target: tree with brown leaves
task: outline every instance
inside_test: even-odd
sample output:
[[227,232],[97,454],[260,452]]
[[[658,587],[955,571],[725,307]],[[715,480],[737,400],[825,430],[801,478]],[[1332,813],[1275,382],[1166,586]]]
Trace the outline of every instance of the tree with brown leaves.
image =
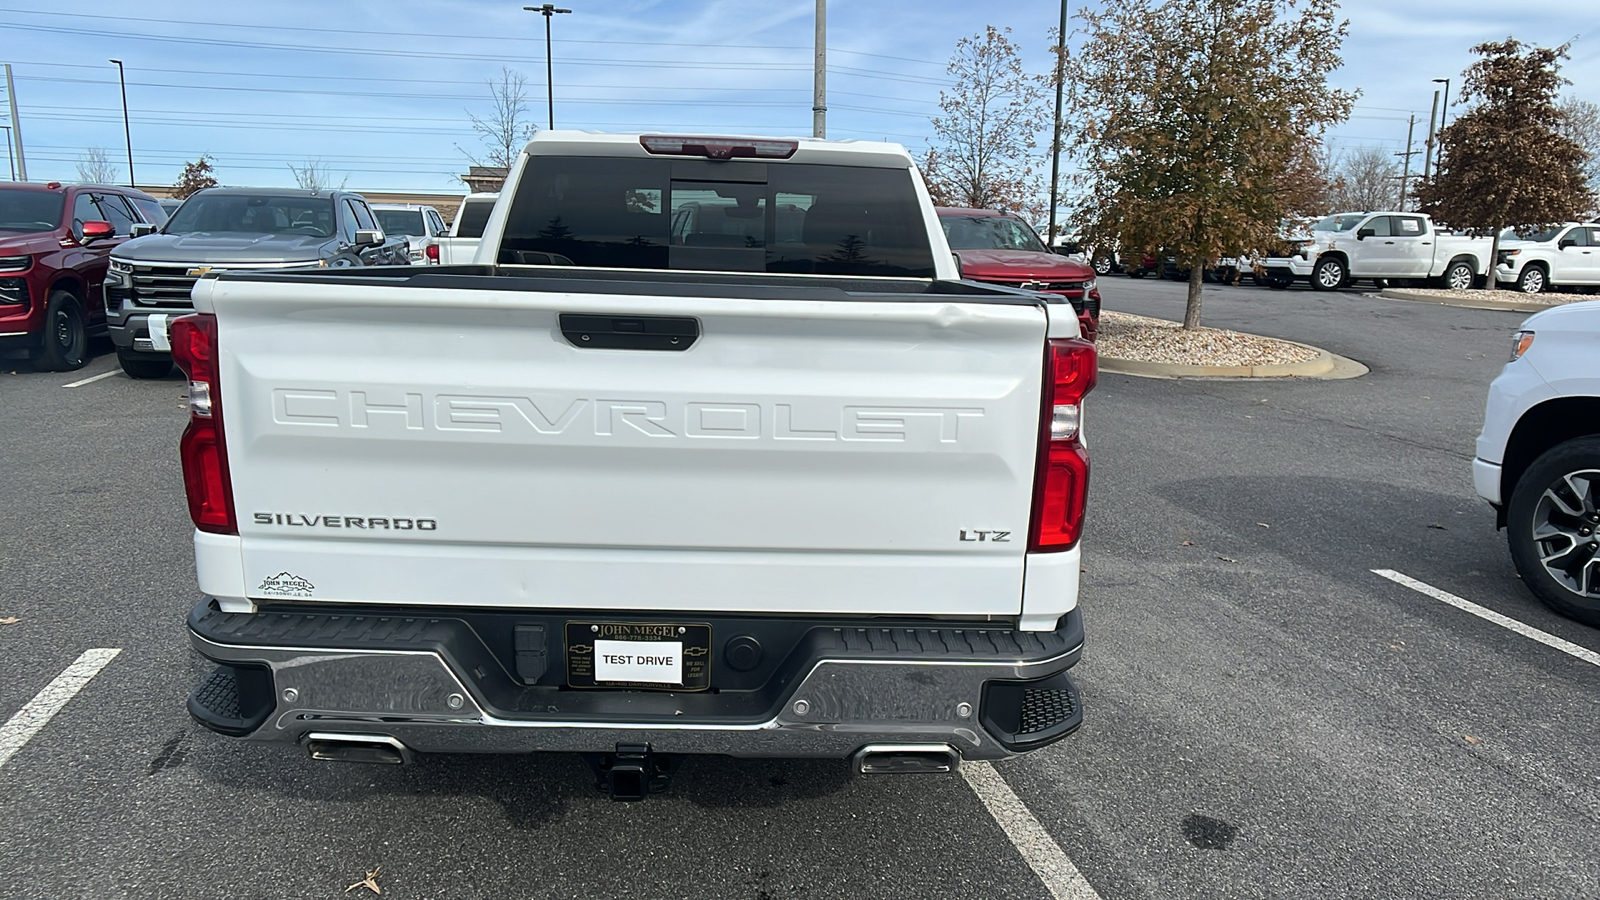
[[1567,47],[1538,48],[1510,38],[1502,42],[1486,42],[1471,49],[1482,58],[1465,71],[1461,100],[1473,105],[1440,133],[1441,156],[1432,178],[1419,189],[1420,207],[1445,226],[1478,235],[1494,234],[1490,260],[1498,257],[1500,234],[1507,228],[1532,228],[1563,222],[1580,216],[1595,202],[1583,169],[1588,156],[1575,140],[1563,132],[1565,118],[1557,105],[1557,92],[1567,81],[1559,74],[1560,62],[1568,58]]
[[178,179],[171,188],[171,197],[179,199],[185,199],[199,190],[217,186],[219,182],[214,175],[214,168],[209,155],[203,154],[197,160],[186,163]]
[[1200,326],[1202,273],[1211,260],[1274,244],[1281,221],[1294,214],[1320,212],[1327,185],[1317,155],[1325,128],[1347,117],[1354,95],[1329,87],[1326,75],[1342,63],[1338,52],[1348,25],[1336,17],[1337,0],[1105,0],[1101,8],[1079,11],[1087,37],[1065,66],[1071,113],[1071,148],[1082,165],[1077,181],[1083,197],[1071,220],[1096,243],[1118,242],[1123,249],[1166,248],[1190,274],[1184,328]]
[[946,70],[957,80],[954,90],[941,92],[940,106],[944,114],[931,119],[936,138],[924,160],[923,171],[937,205],[1002,209],[1026,214],[1036,220],[1042,210],[1042,180],[1034,165],[1037,135],[1048,126],[1041,81],[1024,70],[1018,48],[1009,38],[1010,31],[988,26],[983,34],[961,38]]

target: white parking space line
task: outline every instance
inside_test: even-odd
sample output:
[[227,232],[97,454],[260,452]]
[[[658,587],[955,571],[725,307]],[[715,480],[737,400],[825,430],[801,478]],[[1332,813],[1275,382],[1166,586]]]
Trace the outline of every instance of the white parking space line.
[[120,653],[120,649],[97,648],[86,651],[0,727],[0,768],[38,732],[46,725],[55,714],[113,659]]
[[1498,613],[1393,570],[1377,569],[1371,571],[1377,575],[1426,595],[1593,665],[1600,666],[1600,654]]
[[76,388],[111,377],[119,373],[121,369],[114,369],[103,373],[63,385],[62,388]]
[[984,760],[962,763],[960,771],[992,816],[1056,900],[1100,900],[1100,896],[991,764]]

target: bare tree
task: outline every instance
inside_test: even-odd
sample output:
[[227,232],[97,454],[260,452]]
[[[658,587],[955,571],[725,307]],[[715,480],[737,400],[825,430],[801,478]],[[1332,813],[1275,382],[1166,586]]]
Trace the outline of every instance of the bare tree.
[[485,148],[482,160],[467,152],[468,158],[476,165],[510,168],[523,146],[537,129],[529,114],[526,77],[504,66],[499,78],[485,80],[491,96],[491,111],[484,118],[469,112],[472,128],[480,137]]
[[936,139],[923,161],[923,170],[938,203],[979,208],[996,208],[1025,213],[1037,221],[1043,211],[1042,180],[1035,168],[1036,135],[1048,125],[1041,80],[1023,71],[1019,50],[1008,38],[1010,31],[988,26],[983,34],[960,39],[946,70],[957,80],[954,90],[940,93],[943,115],[931,119]]
[[1330,174],[1330,207],[1338,211],[1374,211],[1394,209],[1398,203],[1399,185],[1402,169],[1388,152],[1376,147],[1364,147],[1343,154],[1337,158]]
[[304,189],[316,191],[340,189],[345,187],[348,177],[341,178],[336,185],[333,180],[334,175],[320,159],[307,160],[299,166],[288,164],[298,186]]
[[89,148],[77,163],[77,174],[80,182],[96,184],[112,184],[117,178],[121,170],[111,162],[109,150],[101,148]]
[[1587,154],[1584,170],[1589,187],[1600,194],[1600,104],[1578,98],[1567,98],[1558,105],[1563,120],[1557,128],[1560,132],[1577,143]]

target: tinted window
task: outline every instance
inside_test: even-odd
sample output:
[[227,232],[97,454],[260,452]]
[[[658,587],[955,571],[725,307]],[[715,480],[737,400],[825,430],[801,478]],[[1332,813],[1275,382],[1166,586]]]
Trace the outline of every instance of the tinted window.
[[381,229],[386,235],[423,236],[427,234],[427,226],[424,215],[420,210],[374,209],[374,213]]
[[366,230],[377,230],[378,226],[371,211],[365,203],[358,200],[350,200],[359,228]]
[[932,277],[932,255],[910,173],[904,170],[797,164],[715,164],[694,160],[536,157],[529,162],[509,211],[500,260],[509,263],[525,261],[525,253],[558,254],[581,266]]
[[1360,214],[1338,215],[1329,216],[1317,222],[1313,227],[1313,231],[1348,232],[1356,227],[1366,216]]
[[142,215],[142,218],[148,223],[158,225],[163,223],[168,219],[168,214],[158,201],[139,198],[127,198]]
[[65,203],[62,194],[51,191],[9,189],[0,186],[0,231],[49,231],[60,227]]
[[430,208],[426,212],[429,221],[431,234],[437,235],[442,233],[447,230],[443,225],[442,220],[436,210]]
[[112,224],[115,234],[125,236],[130,233],[132,225],[138,220],[121,196],[113,194],[96,195],[97,206],[101,209],[104,219]]
[[459,226],[457,237],[481,238],[494,204],[494,199],[472,199],[464,202],[457,215]]
[[1392,217],[1395,235],[1403,237],[1421,237],[1425,232],[1422,219],[1417,217]]
[[940,222],[952,250],[994,249],[1045,252],[1044,246],[1032,229],[1021,221],[1005,216],[940,216]]
[[333,233],[333,203],[326,197],[260,196],[206,193],[191,196],[171,218],[163,230],[169,234],[208,232],[267,233],[330,237]]
[[1371,219],[1361,226],[1361,231],[1370,230],[1375,237],[1386,237],[1391,236],[1390,217],[1384,216],[1379,216]]
[[86,193],[81,193],[76,196],[73,206],[73,219],[75,225],[80,225],[84,222],[102,220],[102,214],[95,205],[90,194]]

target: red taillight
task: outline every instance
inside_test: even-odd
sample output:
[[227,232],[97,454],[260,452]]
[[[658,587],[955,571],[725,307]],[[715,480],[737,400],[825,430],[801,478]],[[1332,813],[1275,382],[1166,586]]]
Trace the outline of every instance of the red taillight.
[[441,258],[440,248],[437,243],[429,243],[425,249],[425,255],[428,261],[432,263],[439,263]]
[[646,151],[654,155],[676,155],[701,156],[710,159],[748,158],[787,159],[793,156],[798,148],[798,142],[793,140],[645,135],[639,141]]
[[1050,339],[1046,351],[1044,393],[1029,542],[1030,551],[1067,550],[1078,542],[1085,514],[1089,466],[1088,452],[1081,438],[1082,401],[1097,381],[1097,359],[1094,344],[1078,339]]
[[180,452],[185,486],[192,520],[199,530],[221,534],[238,534],[223,432],[217,361],[217,327],[215,315],[193,314],[176,319],[170,325],[170,337],[174,360],[188,377],[191,419],[180,441]]

